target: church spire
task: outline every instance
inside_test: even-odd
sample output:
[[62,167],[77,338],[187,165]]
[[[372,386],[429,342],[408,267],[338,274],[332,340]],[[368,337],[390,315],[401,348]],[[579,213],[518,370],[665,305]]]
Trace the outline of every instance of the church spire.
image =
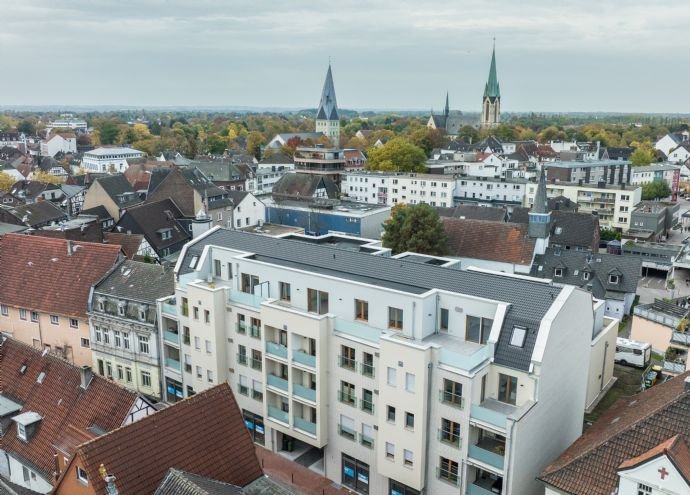
[[542,166],[539,181],[535,195],[534,203],[532,209],[532,213],[545,214],[549,213],[548,208],[546,187],[545,172],[546,167]]
[[339,120],[336,97],[333,80],[330,62],[329,64],[322,92],[321,98],[316,117],[317,120]]
[[494,43],[491,60],[489,76],[486,84],[484,93],[484,97],[495,98],[500,98],[500,88],[497,76],[495,53],[495,38]]
[[447,91],[445,104],[444,111],[444,115],[446,119],[448,118],[450,110],[449,107],[449,95]]

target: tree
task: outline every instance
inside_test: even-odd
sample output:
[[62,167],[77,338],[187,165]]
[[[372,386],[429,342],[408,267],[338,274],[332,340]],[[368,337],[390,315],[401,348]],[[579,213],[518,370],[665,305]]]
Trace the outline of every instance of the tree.
[[43,183],[50,184],[61,184],[65,181],[63,178],[56,176],[50,174],[42,171],[37,171],[39,172],[34,173],[32,180]]
[[266,144],[266,139],[259,131],[253,131],[248,134],[246,142],[246,149],[248,153],[249,153],[257,159],[261,159],[261,147]]
[[36,131],[36,127],[34,122],[28,119],[23,119],[17,126],[17,131],[24,134],[29,135],[35,135]]
[[642,200],[653,200],[666,198],[671,195],[671,189],[668,185],[664,180],[656,180],[656,181],[642,185]]
[[613,229],[602,227],[604,228],[600,228],[600,240],[603,241],[617,240],[621,240],[621,233]]
[[425,168],[426,156],[423,149],[411,143],[403,138],[396,138],[389,141],[381,147],[371,149],[368,154],[367,170],[391,171],[410,172],[424,172]]
[[469,125],[464,125],[458,132],[458,138],[466,142],[471,142],[473,143],[479,141],[479,134],[478,130],[473,127]]
[[414,205],[400,204],[393,207],[390,218],[384,224],[384,233],[382,238],[384,247],[391,248],[394,254],[408,251],[431,255],[444,255],[448,250],[448,240],[438,213],[433,207],[425,203],[421,203]]
[[648,165],[654,161],[654,157],[651,151],[644,149],[640,147],[633,151],[630,157],[633,166],[644,166]]
[[4,172],[0,172],[0,192],[7,192],[15,182],[15,178],[8,174]]
[[120,129],[117,123],[113,122],[106,122],[97,130],[100,145],[108,145],[115,144],[120,134]]
[[432,150],[436,148],[441,148],[447,140],[443,132],[437,129],[431,129],[426,127],[422,127],[411,133],[409,137],[410,141],[415,145],[423,149],[427,156],[431,155]]

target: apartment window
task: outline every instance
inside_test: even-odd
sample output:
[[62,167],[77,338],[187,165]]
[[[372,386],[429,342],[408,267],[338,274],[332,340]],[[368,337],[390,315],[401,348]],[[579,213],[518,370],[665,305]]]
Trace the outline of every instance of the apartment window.
[[216,259],[215,261],[214,259],[214,274],[215,276],[220,278],[222,276],[222,272],[221,261]]
[[363,389],[362,394],[362,398],[361,407],[363,411],[373,414],[374,410],[373,399],[373,394],[371,390]]
[[96,342],[100,343],[101,341],[102,343],[102,334],[100,328],[101,327],[94,327],[94,333]]
[[104,329],[103,332],[103,343],[109,345],[110,343],[110,334],[108,330]]
[[213,383],[214,379],[214,375],[212,370],[207,370],[207,380],[209,383]]
[[6,305],[0,305],[0,312],[2,315],[3,316],[8,316],[9,314],[9,307]]
[[117,347],[121,347],[121,336],[120,331],[114,330],[113,332],[113,336],[114,346]]
[[369,465],[349,456],[345,454],[342,454],[342,472],[341,481],[343,485],[349,488],[365,495],[369,495]]
[[70,319],[70,328],[75,328],[76,330],[79,326],[79,323],[77,319],[71,318]]
[[482,344],[486,343],[488,339],[493,321],[491,319],[472,316],[467,316],[466,325],[466,340]]
[[149,340],[148,336],[143,336],[139,335],[138,337],[139,347],[139,352],[145,354],[149,354]]
[[413,456],[413,452],[409,450],[405,449],[404,450],[404,465],[410,467],[412,467],[414,462]]
[[19,311],[21,321],[22,320],[27,320],[27,310],[25,309],[20,309]]
[[88,479],[86,471],[81,468],[81,467],[77,466],[76,473],[76,474],[78,481],[86,485],[88,485]]
[[396,408],[393,406],[388,405],[387,408],[387,421],[394,423],[395,423],[396,412]]
[[149,388],[151,387],[151,377],[150,373],[146,371],[142,371],[141,374],[141,378],[142,386]]
[[438,477],[442,480],[452,483],[453,485],[457,485],[458,481],[458,467],[459,467],[457,462],[440,456],[439,470]]
[[17,433],[19,438],[26,441],[27,439],[26,429],[24,425],[17,423],[17,429],[18,427]]
[[125,314],[125,304],[123,303],[119,303],[118,306],[118,315],[120,316],[124,316]]
[[59,323],[59,317],[56,315],[50,315],[50,323],[53,325],[58,325]]
[[125,378],[127,383],[131,383],[132,381],[132,372],[131,368],[127,367],[125,369]]
[[451,420],[442,417],[441,423],[440,440],[443,442],[449,443],[458,446],[460,437],[460,424]]
[[90,348],[90,342],[88,338],[82,338],[80,339],[81,345],[81,347],[86,348]]
[[197,378],[201,379],[203,375],[203,368],[200,366],[196,366],[196,374]]
[[107,361],[106,362],[106,376],[110,378],[112,378],[112,366],[111,362]]
[[373,356],[371,353],[363,352],[363,360],[361,366],[361,371],[362,375],[369,377],[374,377],[374,373]]
[[502,402],[508,403],[514,405],[516,404],[517,382],[517,378],[509,375],[499,374],[499,381],[498,400]]
[[410,373],[406,373],[406,391],[414,393],[415,389],[415,384],[416,378],[414,374]]
[[637,495],[652,495],[653,491],[652,487],[638,482]]
[[524,346],[525,338],[527,333],[527,329],[523,327],[515,326],[513,329],[510,342],[510,346],[522,347]]
[[406,411],[405,416],[405,427],[407,428],[414,429],[414,414]]
[[38,322],[38,312],[34,311],[32,311],[31,314],[31,321],[34,322]]
[[355,429],[355,422],[353,418],[340,414],[339,433],[343,436],[351,440],[355,440],[357,433]]
[[200,337],[196,336],[194,337],[195,349],[197,350],[201,350],[201,341]]
[[252,358],[251,367],[254,369],[261,371],[262,367],[262,355],[261,351],[256,350],[252,348]]
[[563,269],[561,268],[554,268],[554,276],[559,278],[563,276]]
[[280,300],[288,302],[292,301],[291,300],[291,287],[289,283],[283,282],[279,282],[280,296]]
[[204,310],[204,319],[205,323],[210,323],[210,311],[208,310]]
[[340,363],[341,367],[352,370],[355,370],[356,365],[355,354],[355,349],[347,346],[341,345],[341,354]]
[[403,328],[403,310],[398,308],[392,307],[388,307],[388,315],[389,322],[388,324],[389,328],[400,330]]
[[129,350],[130,348],[130,336],[129,332],[122,332],[123,342],[123,348]]
[[339,400],[344,403],[351,405],[354,405],[356,401],[355,391],[355,387],[354,385],[344,381],[341,381],[341,384],[339,394],[340,395]]
[[368,302],[366,301],[355,299],[355,318],[364,321],[368,321]]
[[120,382],[121,381],[124,379],[124,371],[122,366],[121,365],[117,365],[116,367],[117,373],[117,378]]
[[448,332],[449,324],[449,313],[448,309],[444,308],[441,308],[440,329],[443,332]]
[[205,340],[205,345],[206,353],[211,354],[212,350],[212,345],[210,340]]
[[586,281],[590,279],[590,273],[588,271],[584,271],[582,275],[583,275],[583,281],[584,279]]
[[189,316],[189,312],[188,299],[182,296],[181,301],[181,311],[183,316]]
[[462,408],[462,384],[448,379],[444,379],[443,382],[442,398],[442,402],[457,406]]
[[242,292],[254,294],[255,287],[259,285],[259,277],[249,274],[243,273],[241,275],[241,290]]
[[385,446],[386,456],[387,459],[394,460],[395,456],[395,445],[389,442],[386,442]]
[[388,385],[396,387],[396,369],[392,367],[388,367],[387,370],[387,381]]
[[328,313],[328,292],[312,289],[308,289],[308,311],[314,313],[323,314]]
[[190,332],[189,327],[183,326],[183,344],[188,345],[190,345]]
[[195,306],[193,308],[193,318],[196,320],[200,319],[199,318],[199,308]]
[[232,278],[233,271],[232,268],[232,263],[228,262],[227,265],[228,276],[228,280],[231,280]]
[[610,274],[608,278],[609,284],[618,284],[619,278],[619,276],[614,274]]

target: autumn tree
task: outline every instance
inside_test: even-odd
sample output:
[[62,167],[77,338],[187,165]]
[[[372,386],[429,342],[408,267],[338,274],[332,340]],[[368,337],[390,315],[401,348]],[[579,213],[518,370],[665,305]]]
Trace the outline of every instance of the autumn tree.
[[458,134],[458,138],[465,142],[471,142],[473,143],[479,141],[479,132],[474,126],[466,125],[459,129]]
[[246,141],[246,148],[247,152],[253,156],[258,160],[262,159],[261,158],[261,150],[262,146],[266,144],[266,139],[259,131],[253,131],[248,134]]
[[411,143],[403,138],[396,138],[389,141],[382,146],[370,149],[368,155],[367,170],[389,171],[410,172],[424,172],[425,168],[426,156],[423,149]]
[[633,166],[644,166],[648,165],[654,161],[655,157],[651,150],[646,149],[639,147],[632,152],[630,156],[630,160]]
[[16,182],[14,177],[4,172],[0,172],[0,192],[4,193],[9,191],[12,185]]
[[39,182],[47,184],[62,184],[65,180],[61,177],[55,176],[42,171],[38,171],[33,174],[33,180]]
[[433,207],[425,203],[420,203],[415,205],[399,204],[393,207],[391,211],[391,216],[384,224],[384,233],[382,238],[384,247],[390,248],[396,254],[407,251],[431,255],[445,255],[448,250],[448,240],[438,213]]

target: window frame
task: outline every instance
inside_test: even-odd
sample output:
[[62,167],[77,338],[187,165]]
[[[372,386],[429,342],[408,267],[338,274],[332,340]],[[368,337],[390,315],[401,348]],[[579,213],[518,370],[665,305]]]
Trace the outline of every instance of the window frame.
[[388,328],[401,331],[404,325],[404,310],[400,308],[389,306],[388,309]]
[[[518,380],[515,376],[499,373],[498,381],[497,400],[501,402],[513,405],[516,405],[517,399]],[[506,389],[502,393],[502,388]],[[514,399],[510,396],[514,394]]]
[[356,320],[368,322],[369,311],[368,306],[368,301],[363,300],[359,299],[355,299],[355,318]]

